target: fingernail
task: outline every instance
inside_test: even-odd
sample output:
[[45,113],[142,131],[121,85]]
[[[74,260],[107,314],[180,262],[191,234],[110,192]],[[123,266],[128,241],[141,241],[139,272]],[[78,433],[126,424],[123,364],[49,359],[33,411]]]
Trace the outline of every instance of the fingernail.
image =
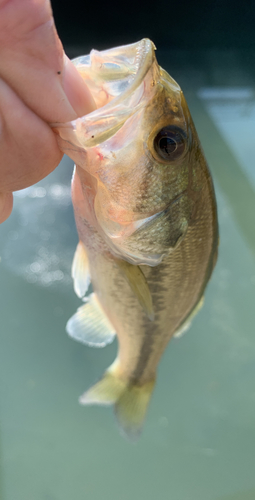
[[12,210],[13,204],[13,197],[12,193],[0,193],[0,223],[4,222],[10,215]]
[[78,118],[89,113],[96,109],[96,105],[94,100],[87,86],[78,71],[65,54],[63,77],[63,88],[69,101],[77,115]]

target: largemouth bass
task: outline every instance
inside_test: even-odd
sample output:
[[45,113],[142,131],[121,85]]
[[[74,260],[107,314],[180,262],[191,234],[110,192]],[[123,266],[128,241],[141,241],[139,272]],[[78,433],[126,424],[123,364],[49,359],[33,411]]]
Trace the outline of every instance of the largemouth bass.
[[93,95],[97,110],[68,124],[54,124],[60,148],[76,162],[72,185],[72,197],[79,238],[72,269],[75,291],[80,298],[84,297],[91,280],[94,291],[67,324],[67,331],[75,339],[92,346],[103,346],[111,342],[117,333],[119,346],[117,358],[100,380],[79,398],[82,404],[114,405],[119,425],[130,438],[136,437],[141,429],[155,381],[157,365],[171,337],[186,329],[192,317],[202,304],[205,289],[217,259],[218,233],[216,202],[211,176],[186,102],[180,87],[157,63],[154,44],[149,40],[145,39],[137,43],[99,52],[94,50],[87,56],[79,57],[73,61]]

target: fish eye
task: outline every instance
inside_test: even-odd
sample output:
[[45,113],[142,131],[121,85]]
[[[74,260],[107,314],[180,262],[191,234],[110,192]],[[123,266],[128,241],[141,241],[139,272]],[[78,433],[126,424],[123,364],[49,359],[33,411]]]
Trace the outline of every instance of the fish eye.
[[181,156],[185,149],[186,145],[186,136],[185,132],[181,129],[177,127],[173,126],[164,127],[159,131],[154,140],[154,146],[155,150],[159,156],[163,159],[168,161],[172,161],[176,159]]

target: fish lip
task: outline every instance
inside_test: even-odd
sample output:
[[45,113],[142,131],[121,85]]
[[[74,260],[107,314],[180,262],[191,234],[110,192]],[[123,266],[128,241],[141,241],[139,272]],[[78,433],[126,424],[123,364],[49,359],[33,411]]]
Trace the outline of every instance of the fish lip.
[[[106,119],[117,113],[122,105],[122,103],[132,95],[144,80],[152,65],[156,62],[155,51],[156,47],[151,40],[145,38],[140,41],[133,44],[125,45],[116,48],[115,50],[119,50],[123,49],[123,54],[133,47],[137,61],[134,61],[135,72],[130,75],[129,82],[126,89],[118,94],[109,102],[103,106],[83,116],[69,122],[63,123],[53,122],[49,124],[60,136],[66,139],[70,130],[71,135],[76,135],[75,145],[70,138],[69,142],[75,146],[79,146],[85,149],[87,147],[93,147],[105,141],[92,140],[93,133],[89,134],[90,138],[85,138],[85,132],[89,131],[95,121],[102,119]],[[123,118],[120,127],[138,109],[136,104],[135,109],[130,109]],[[83,57],[91,57],[91,53],[89,56],[82,56],[73,61],[79,67],[79,60]],[[104,51],[100,51],[100,53],[110,53],[112,49]],[[138,102],[139,107],[142,103]]]

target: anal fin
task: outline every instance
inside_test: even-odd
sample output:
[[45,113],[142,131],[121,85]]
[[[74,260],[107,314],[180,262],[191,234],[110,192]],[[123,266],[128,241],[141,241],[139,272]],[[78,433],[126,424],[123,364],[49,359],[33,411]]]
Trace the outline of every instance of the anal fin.
[[72,266],[72,276],[74,284],[74,288],[75,292],[79,298],[82,298],[86,293],[90,283],[89,264],[87,254],[83,243],[79,240],[74,256]]
[[95,293],[92,293],[88,298],[84,305],[78,308],[77,312],[67,321],[66,329],[69,336],[78,341],[90,346],[99,347],[103,347],[113,341],[116,333],[113,327],[104,312]]

